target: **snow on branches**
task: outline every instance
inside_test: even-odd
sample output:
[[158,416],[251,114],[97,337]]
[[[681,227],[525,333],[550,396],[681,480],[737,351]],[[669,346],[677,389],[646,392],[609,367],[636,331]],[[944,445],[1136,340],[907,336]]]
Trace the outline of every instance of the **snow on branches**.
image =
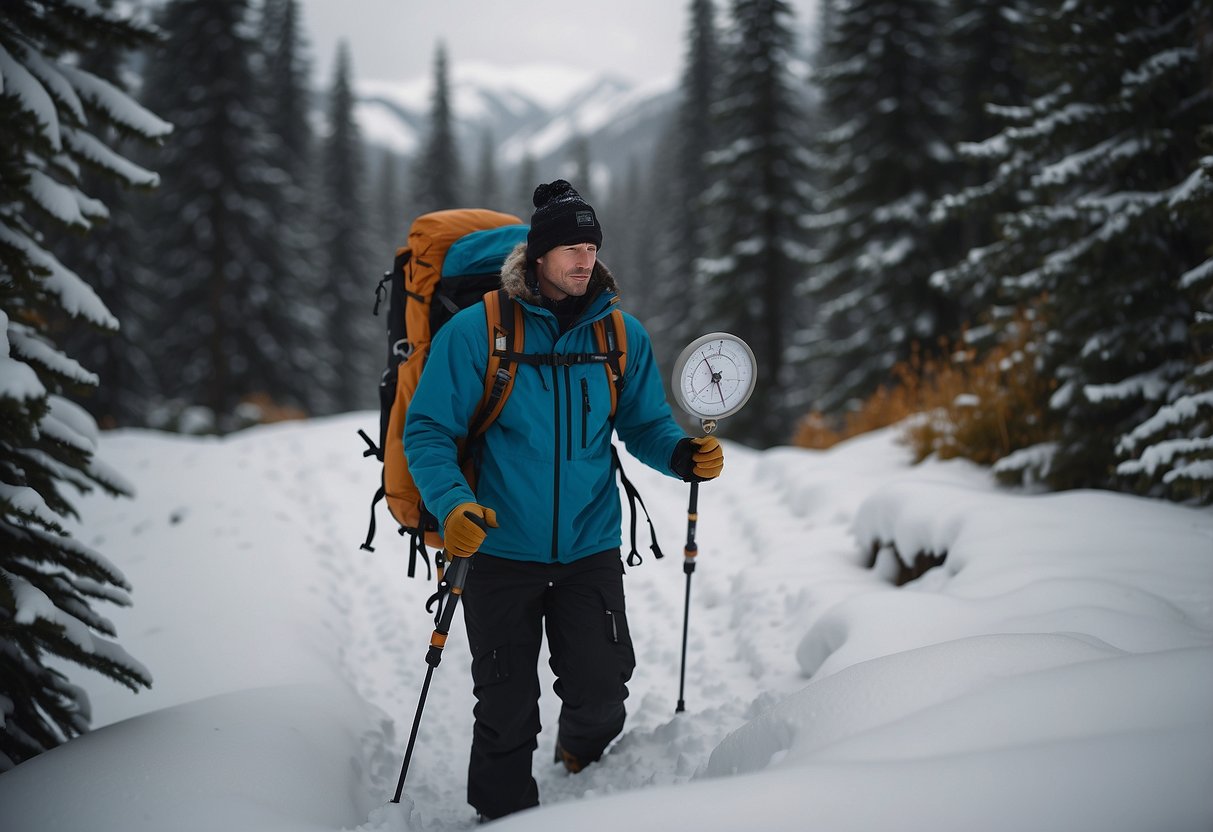
[[159,178],[114,150],[116,137],[134,137],[154,144],[170,134],[171,126],[136,103],[116,86],[83,67],[95,49],[135,45],[151,32],[95,5],[63,0],[7,0],[0,35],[0,313],[0,563],[0,772],[88,728],[88,696],[47,662],[52,656],[94,669],[133,689],[151,684],[149,671],[106,636],[115,636],[113,624],[93,610],[95,600],[127,606],[129,585],[113,563],[72,537],[66,519],[76,516],[71,497],[99,488],[112,494],[131,494],[130,483],[95,457],[99,430],[91,415],[67,398],[71,392],[98,386],[98,376],[61,350],[54,339],[68,321],[114,332],[120,324],[85,277],[68,268],[54,252],[70,238],[65,231],[86,232],[110,218],[106,204],[83,189],[84,168],[128,186],[153,187]]

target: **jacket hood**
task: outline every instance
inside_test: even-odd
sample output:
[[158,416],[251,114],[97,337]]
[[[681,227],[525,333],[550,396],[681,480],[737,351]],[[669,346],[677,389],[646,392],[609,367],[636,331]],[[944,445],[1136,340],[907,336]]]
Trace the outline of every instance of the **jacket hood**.
[[[501,286],[511,297],[536,305],[543,305],[539,295],[528,287],[526,281],[527,271],[526,242],[518,244],[507,257],[503,264],[501,274]],[[587,290],[587,295],[595,295],[602,291],[618,295],[618,288],[612,275],[607,267],[599,260],[595,263]]]

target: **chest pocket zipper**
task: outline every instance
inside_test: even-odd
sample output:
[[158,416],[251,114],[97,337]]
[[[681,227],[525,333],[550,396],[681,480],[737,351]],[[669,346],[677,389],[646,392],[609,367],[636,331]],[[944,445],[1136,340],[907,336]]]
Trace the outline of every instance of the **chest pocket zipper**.
[[586,450],[587,444],[588,416],[591,410],[590,399],[587,380],[583,377],[580,381],[583,407],[582,412],[582,420],[581,443],[582,450]]

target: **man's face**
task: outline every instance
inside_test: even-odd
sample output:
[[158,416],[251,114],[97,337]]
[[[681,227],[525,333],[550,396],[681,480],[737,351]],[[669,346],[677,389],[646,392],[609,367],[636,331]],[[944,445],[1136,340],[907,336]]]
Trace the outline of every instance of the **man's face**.
[[583,296],[587,290],[590,276],[596,262],[597,246],[592,243],[581,243],[555,247],[536,260],[536,271],[538,278],[540,293],[547,298],[558,301],[570,296]]

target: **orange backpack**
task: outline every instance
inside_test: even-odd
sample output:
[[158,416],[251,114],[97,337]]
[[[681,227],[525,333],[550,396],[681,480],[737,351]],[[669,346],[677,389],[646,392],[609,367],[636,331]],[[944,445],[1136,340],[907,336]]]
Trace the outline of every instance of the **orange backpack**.
[[[528,227],[512,215],[484,209],[453,209],[420,215],[411,225],[406,245],[397,251],[393,268],[377,284],[374,315],[387,299],[388,356],[379,386],[380,430],[378,446],[362,430],[358,431],[369,447],[363,454],[383,462],[381,484],[372,502],[368,534],[361,548],[371,552],[376,529],[375,506],[384,498],[401,534],[410,536],[409,576],[414,576],[418,551],[430,569],[426,546],[442,547],[439,520],[426,512],[408,466],[402,442],[406,413],[425,366],[433,334],[458,311],[483,300],[486,306],[486,349],[488,356],[484,395],[471,421],[469,433],[458,446],[468,484],[475,486],[474,473],[465,449],[468,442],[482,435],[498,416],[513,386],[514,369],[520,360],[544,357],[524,355],[523,310],[499,288],[501,264],[518,243],[525,241]],[[611,413],[613,417],[626,363],[626,337],[621,312],[615,308],[609,317],[594,324],[596,342],[611,381]],[[437,558],[441,579],[442,553]]]

